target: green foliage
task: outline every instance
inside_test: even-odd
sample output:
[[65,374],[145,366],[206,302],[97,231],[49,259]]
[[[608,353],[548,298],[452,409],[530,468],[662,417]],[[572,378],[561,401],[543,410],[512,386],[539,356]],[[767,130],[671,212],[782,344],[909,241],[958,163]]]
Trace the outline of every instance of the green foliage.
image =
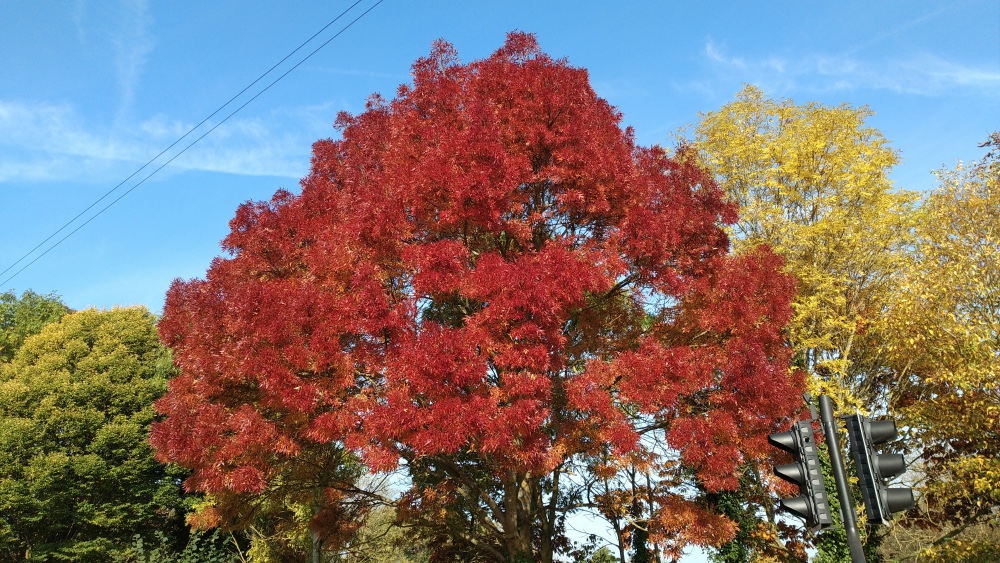
[[[741,486],[740,490],[732,491],[724,491],[714,494],[706,495],[706,501],[737,524],[737,531],[733,540],[712,549],[709,555],[709,560],[713,563],[745,563],[751,561],[752,549],[752,534],[757,528],[758,521],[747,496],[746,488]],[[741,479],[741,484],[745,479]]]
[[814,561],[818,563],[842,563],[851,561],[846,532],[843,527],[843,519],[841,515],[841,505],[834,477],[830,457],[825,440],[823,446],[818,449],[821,468],[824,478],[824,483],[833,521],[833,526],[819,533],[816,538],[815,545],[817,552]]
[[46,561],[106,561],[131,546],[134,534],[152,542],[155,529],[181,541],[187,534],[183,523],[184,507],[179,484],[183,475],[178,469],[163,466],[154,460],[148,442],[148,427],[154,416],[152,402],[164,392],[173,368],[167,352],[157,341],[154,318],[145,308],[121,308],[103,312],[92,309],[70,314],[26,339],[8,363],[0,364],[0,558]]
[[635,563],[651,563],[652,560],[649,551],[649,532],[637,526],[634,531],[631,537],[632,547],[632,557],[631,561]]
[[616,563],[619,561],[608,546],[603,546],[598,550],[588,559],[588,563]]
[[573,541],[570,548],[567,553],[569,561],[576,563],[615,563],[621,561],[611,546],[607,545],[607,540],[595,534],[588,534],[586,538],[580,541]]
[[10,361],[14,354],[21,346],[26,338],[41,331],[42,327],[57,320],[70,311],[59,299],[56,294],[40,295],[29,290],[22,293],[20,299],[12,292],[0,293],[0,363]]
[[731,541],[711,548],[708,554],[709,560],[715,563],[799,562],[806,559],[805,546],[803,542],[804,532],[799,525],[792,526],[777,519],[773,497],[762,482],[766,477],[755,468],[747,464],[741,476],[738,489],[703,495],[704,503],[736,524],[736,532]]
[[146,542],[140,534],[134,535],[133,550],[124,557],[119,560],[123,562],[146,563],[232,563],[239,560],[231,550],[230,546],[234,540],[232,535],[215,530],[211,532],[195,532],[190,535],[187,545],[178,553],[172,539],[159,531],[153,532],[154,542]]
[[342,551],[342,555],[334,560],[346,563],[426,563],[429,559],[428,546],[413,533],[399,524],[396,511],[391,506],[380,506],[369,513],[364,523],[352,540]]

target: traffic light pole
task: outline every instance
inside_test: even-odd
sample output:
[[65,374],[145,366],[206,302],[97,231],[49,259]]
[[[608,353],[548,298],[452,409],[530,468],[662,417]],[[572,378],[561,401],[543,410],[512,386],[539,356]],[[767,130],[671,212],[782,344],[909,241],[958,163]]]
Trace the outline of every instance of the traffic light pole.
[[852,563],[866,563],[860,536],[857,528],[854,504],[850,492],[839,444],[837,428],[833,413],[833,407],[831,399],[826,395],[820,395],[819,399],[821,419],[828,448],[834,478],[838,492],[838,497],[840,501],[842,518],[848,542]]

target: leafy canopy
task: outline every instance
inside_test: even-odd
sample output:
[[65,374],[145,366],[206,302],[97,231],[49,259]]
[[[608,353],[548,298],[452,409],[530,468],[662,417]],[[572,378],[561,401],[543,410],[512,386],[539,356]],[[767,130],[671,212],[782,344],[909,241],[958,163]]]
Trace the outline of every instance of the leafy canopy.
[[[922,539],[925,547],[940,560],[956,557],[965,548],[976,547],[976,541],[956,548],[956,552],[939,552],[945,543],[968,527],[984,524],[998,527],[997,512],[1000,502],[1000,389],[996,372],[1000,355],[1000,166],[1000,134],[994,133],[986,144],[991,150],[981,161],[938,172],[939,185],[922,203],[915,226],[916,242],[900,281],[898,295],[883,321],[886,337],[882,347],[898,384],[892,395],[893,404],[918,443],[926,509],[911,526],[937,530],[939,537]],[[988,547],[995,553],[1000,550],[995,533]]]
[[178,474],[154,461],[148,442],[148,427],[154,417],[152,401],[163,393],[172,368],[167,352],[157,341],[153,316],[141,308],[123,308],[103,312],[91,309],[67,315],[26,339],[9,363],[0,364],[0,552],[3,558],[57,561],[104,561],[129,549],[136,534],[151,540],[154,529],[184,535]]
[[[906,268],[911,240],[913,194],[894,190],[888,174],[899,157],[880,132],[865,122],[873,114],[867,107],[835,106],[770,99],[758,88],[747,85],[730,104],[702,116],[693,133],[693,144],[728,198],[740,205],[740,218],[731,228],[737,253],[766,243],[786,260],[786,269],[798,280],[788,337],[795,354],[795,362],[812,376],[807,380],[813,392],[831,395],[842,409],[883,409],[893,383],[881,343],[888,337],[880,319],[896,298],[899,277]],[[798,532],[785,528],[780,535],[793,542],[778,543],[770,536],[761,533],[731,549],[752,549],[755,557],[777,556],[793,543]],[[779,530],[769,497],[760,493],[768,484],[765,476],[756,487],[748,486],[744,491],[748,514],[766,514],[772,530]],[[840,557],[825,550],[847,547],[842,530],[834,528],[823,535],[838,534],[843,539],[820,538],[819,557]]]
[[894,276],[904,267],[904,250],[908,244],[912,194],[893,190],[888,173],[899,157],[879,131],[864,123],[873,114],[868,108],[845,105],[830,107],[816,103],[796,104],[791,100],[772,100],[756,87],[747,85],[730,104],[702,116],[695,130],[694,145],[728,197],[740,205],[740,218],[732,228],[736,251],[767,244],[786,260],[786,268],[798,279],[789,336],[800,364],[812,374],[832,379],[833,385],[815,389],[832,395],[840,404],[866,406],[880,397],[877,374],[880,360],[871,344],[871,328],[893,296]]
[[[247,203],[238,210],[224,244],[231,257],[214,260],[204,280],[175,281],[168,292],[160,333],[182,371],[156,406],[165,417],[152,431],[159,457],[193,468],[188,487],[210,492],[263,493],[302,455],[326,444],[348,447],[373,471],[395,469],[402,461],[414,487],[404,495],[400,511],[430,531],[432,551],[497,560],[524,558],[548,562],[564,545],[564,515],[581,507],[581,488],[599,472],[613,473],[648,447],[643,435],[674,452],[675,464],[663,464],[664,484],[652,494],[649,541],[679,550],[686,542],[713,543],[732,536],[732,524],[688,498],[682,484],[695,480],[711,491],[737,486],[739,465],[767,455],[766,435],[797,410],[799,383],[789,370],[783,334],[793,289],[779,258],[764,248],[733,257],[722,225],[735,221],[735,209],[693,159],[635,145],[631,131],[620,129],[620,114],[592,91],[585,71],[544,55],[531,35],[515,33],[488,59],[462,64],[449,44],[437,42],[430,56],[413,64],[413,84],[401,87],[392,101],[373,95],[363,114],[338,116],[341,139],[318,141],[300,195],[280,190],[270,202]],[[350,523],[343,482],[319,483],[311,529],[334,544]]]
[[24,342],[27,337],[38,333],[45,325],[57,320],[70,311],[59,299],[56,294],[40,295],[28,290],[19,297],[13,292],[0,293],[0,362],[9,361]]

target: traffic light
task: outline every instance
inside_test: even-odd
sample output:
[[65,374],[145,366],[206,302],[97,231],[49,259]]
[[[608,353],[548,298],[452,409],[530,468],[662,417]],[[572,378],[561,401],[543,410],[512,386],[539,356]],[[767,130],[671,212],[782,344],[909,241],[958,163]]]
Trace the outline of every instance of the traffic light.
[[850,449],[856,464],[862,496],[866,509],[869,521],[873,523],[887,523],[891,518],[892,513],[906,510],[914,506],[914,498],[912,489],[907,487],[889,488],[885,486],[884,480],[902,473],[905,469],[905,462],[901,454],[893,453],[879,454],[874,450],[874,446],[894,440],[898,435],[895,423],[893,419],[871,420],[859,414],[847,417],[847,427],[850,440]]
[[832,518],[819,462],[811,421],[800,421],[795,423],[790,431],[770,434],[768,438],[769,443],[794,455],[794,463],[774,467],[774,473],[783,479],[799,486],[800,496],[779,501],[783,509],[805,519],[807,527],[816,527],[825,528],[832,525]]

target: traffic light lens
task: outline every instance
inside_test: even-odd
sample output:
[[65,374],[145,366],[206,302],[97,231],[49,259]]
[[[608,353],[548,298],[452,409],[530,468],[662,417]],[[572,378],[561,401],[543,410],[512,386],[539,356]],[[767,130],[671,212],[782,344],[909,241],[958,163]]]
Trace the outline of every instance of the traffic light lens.
[[881,444],[895,439],[898,435],[895,421],[891,419],[886,419],[882,420],[875,420],[869,421],[869,431],[872,444]]
[[878,466],[878,470],[882,478],[888,478],[898,475],[904,471],[906,466],[904,458],[902,454],[894,454],[890,453],[876,456]]
[[805,480],[805,476],[801,467],[797,464],[784,464],[786,465],[774,466],[774,473],[781,478],[796,485],[801,485]]
[[810,504],[806,497],[802,496],[779,500],[781,507],[790,512],[800,517],[804,518],[808,521],[812,519],[812,513]]
[[797,444],[793,432],[789,432],[773,433],[768,436],[768,442],[772,445],[789,452],[797,454]]
[[886,502],[891,513],[911,509],[915,504],[914,496],[911,488],[889,488],[885,490],[886,498]]

